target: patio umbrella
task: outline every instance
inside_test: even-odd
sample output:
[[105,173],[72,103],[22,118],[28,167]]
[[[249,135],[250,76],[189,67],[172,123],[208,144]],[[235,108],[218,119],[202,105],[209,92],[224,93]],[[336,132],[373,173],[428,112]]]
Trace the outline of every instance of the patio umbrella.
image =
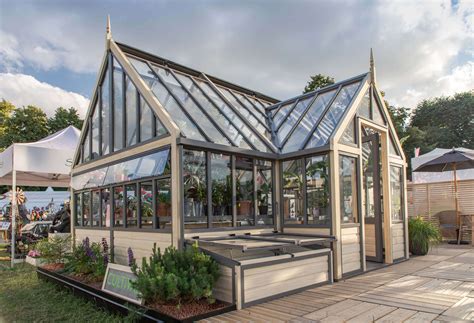
[[460,217],[458,209],[458,200],[457,177],[456,172],[457,170],[468,169],[474,168],[474,153],[466,151],[458,150],[454,148],[452,150],[417,167],[413,172],[436,172],[453,171],[453,178],[455,193],[455,199],[456,221],[458,233],[457,242],[460,243]]

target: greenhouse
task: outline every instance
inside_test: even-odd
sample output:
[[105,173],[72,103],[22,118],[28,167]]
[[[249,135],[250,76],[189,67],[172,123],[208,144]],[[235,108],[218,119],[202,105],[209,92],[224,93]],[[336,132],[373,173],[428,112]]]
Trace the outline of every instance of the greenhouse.
[[[390,264],[408,258],[406,213],[405,157],[377,85],[373,58],[368,72],[306,94],[282,101],[115,41],[108,30],[105,52],[75,158],[72,174],[74,229],[75,242],[88,237],[94,242],[106,238],[110,243],[112,262],[126,264],[128,249],[132,249],[138,259],[149,255],[154,244],[163,249],[171,245],[180,248],[195,242],[221,264],[223,276],[230,279],[221,282],[219,295],[243,306],[279,295],[359,273],[383,264]],[[260,269],[266,267],[265,275],[275,275],[271,291],[251,286]]]

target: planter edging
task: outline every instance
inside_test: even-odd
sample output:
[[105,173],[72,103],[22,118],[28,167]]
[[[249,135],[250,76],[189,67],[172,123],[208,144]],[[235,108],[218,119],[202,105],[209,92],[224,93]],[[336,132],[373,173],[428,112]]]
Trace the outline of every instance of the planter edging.
[[194,316],[181,320],[175,318],[147,307],[129,303],[127,301],[92,287],[86,284],[79,282],[59,273],[53,272],[37,266],[37,274],[39,279],[49,281],[59,286],[69,289],[72,293],[94,303],[95,305],[108,311],[117,314],[117,313],[124,316],[128,315],[129,311],[137,309],[143,313],[140,322],[192,322],[232,311],[236,309],[236,305],[231,305],[206,313]]

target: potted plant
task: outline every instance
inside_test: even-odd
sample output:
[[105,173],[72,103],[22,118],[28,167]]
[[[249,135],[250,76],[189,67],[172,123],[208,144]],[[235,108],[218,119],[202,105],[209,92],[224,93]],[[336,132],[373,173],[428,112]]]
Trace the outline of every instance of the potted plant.
[[170,216],[171,214],[171,207],[170,209],[171,202],[171,198],[169,192],[162,192],[158,193],[158,206],[157,208],[158,216]]
[[431,246],[436,244],[441,241],[441,235],[439,230],[436,226],[429,222],[425,221],[419,216],[414,218],[410,218],[408,222],[409,240],[409,246],[410,252],[414,255],[426,255],[428,252]]
[[267,215],[268,213],[268,199],[270,191],[270,185],[267,183],[263,183],[260,187],[260,188],[257,192],[258,203],[259,213],[261,215]]
[[240,215],[251,215],[252,213],[252,209],[253,187],[253,183],[252,181],[248,181],[243,184],[243,185],[239,182],[237,182],[237,195],[239,202],[237,206],[239,216]]

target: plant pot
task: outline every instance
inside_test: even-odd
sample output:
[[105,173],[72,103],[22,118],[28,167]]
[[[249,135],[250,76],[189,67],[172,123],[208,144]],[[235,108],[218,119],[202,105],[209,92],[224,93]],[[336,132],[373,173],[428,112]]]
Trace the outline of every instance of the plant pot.
[[251,215],[252,212],[251,211],[252,201],[246,200],[242,201],[240,201],[238,205],[238,214],[241,215]]
[[262,205],[260,206],[259,207],[259,214],[262,215],[267,215],[268,213],[268,205]]

